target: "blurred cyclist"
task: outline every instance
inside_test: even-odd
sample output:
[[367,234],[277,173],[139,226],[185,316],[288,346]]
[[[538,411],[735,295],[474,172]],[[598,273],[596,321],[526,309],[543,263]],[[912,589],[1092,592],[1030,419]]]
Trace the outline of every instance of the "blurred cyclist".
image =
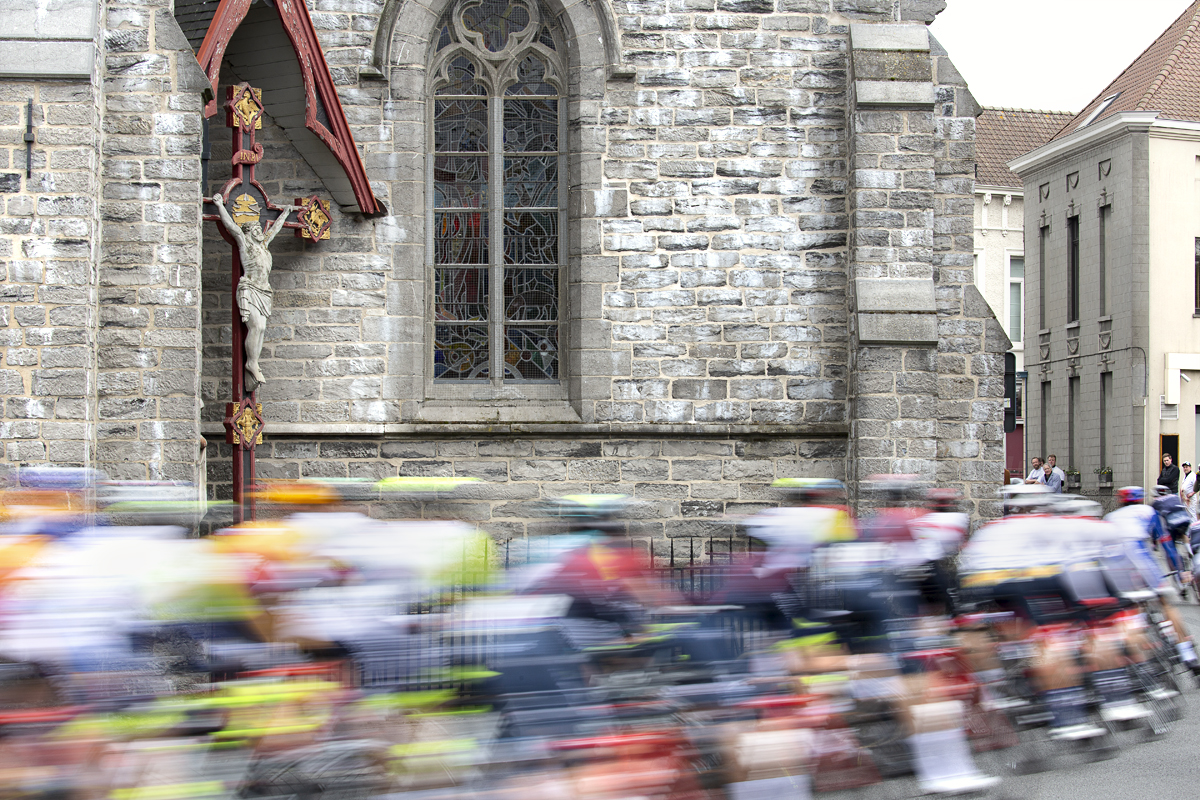
[[524,591],[531,594],[563,594],[573,598],[567,616],[616,623],[627,630],[640,619],[642,608],[666,601],[664,591],[653,584],[646,560],[625,536],[625,525],[618,517],[626,505],[627,497],[623,495],[571,495],[559,498],[551,504],[552,513],[564,522],[565,533],[581,537],[577,546],[561,554],[554,565],[530,581]]
[[1180,596],[1186,599],[1187,593],[1186,585],[1182,581],[1183,564],[1178,551],[1179,545],[1186,533],[1191,521],[1185,505],[1176,494],[1172,493],[1168,487],[1160,485],[1155,488],[1156,498],[1151,505],[1156,513],[1156,526],[1155,539],[1162,547],[1170,568],[1170,574],[1180,581]]

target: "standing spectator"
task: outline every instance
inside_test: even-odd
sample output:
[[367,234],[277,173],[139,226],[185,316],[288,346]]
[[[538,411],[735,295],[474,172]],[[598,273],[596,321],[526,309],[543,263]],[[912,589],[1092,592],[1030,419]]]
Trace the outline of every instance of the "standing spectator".
[[1064,480],[1059,471],[1055,471],[1049,459],[1043,465],[1043,474],[1038,482],[1048,487],[1051,492],[1058,493],[1062,493]]
[[1183,483],[1179,493],[1180,499],[1184,502],[1193,521],[1197,519],[1197,475],[1193,470],[1190,462],[1184,461],[1181,465],[1184,474]]
[[1180,472],[1178,467],[1173,464],[1173,459],[1171,454],[1167,453],[1162,456],[1163,468],[1157,479],[1157,485],[1164,486],[1173,494],[1178,494],[1179,490],[1179,482]]
[[1031,459],[1032,469],[1024,482],[1027,484],[1035,484],[1040,482],[1042,472],[1043,460],[1040,456],[1035,456]]
[[1055,474],[1058,476],[1060,483],[1065,483],[1065,475],[1064,471],[1056,466],[1056,455],[1050,453],[1045,460],[1050,466]]

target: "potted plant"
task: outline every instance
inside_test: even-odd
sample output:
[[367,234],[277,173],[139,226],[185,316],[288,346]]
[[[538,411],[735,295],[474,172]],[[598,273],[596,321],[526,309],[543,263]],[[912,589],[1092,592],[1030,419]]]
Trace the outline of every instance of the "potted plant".
[[1068,466],[1065,471],[1066,483],[1068,487],[1075,489],[1079,488],[1081,482],[1080,473],[1076,467]]
[[1113,471],[1111,466],[1105,466],[1092,470],[1098,477],[1099,484],[1102,486],[1111,485],[1113,480]]

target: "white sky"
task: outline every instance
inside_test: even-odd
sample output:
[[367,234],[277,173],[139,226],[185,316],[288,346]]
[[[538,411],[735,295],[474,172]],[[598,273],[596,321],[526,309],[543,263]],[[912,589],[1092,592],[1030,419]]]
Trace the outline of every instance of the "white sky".
[[930,31],[940,41],[965,79],[977,101],[983,106],[1078,112],[1114,79],[1190,5],[1190,0],[971,0],[948,0],[948,5],[931,26]]

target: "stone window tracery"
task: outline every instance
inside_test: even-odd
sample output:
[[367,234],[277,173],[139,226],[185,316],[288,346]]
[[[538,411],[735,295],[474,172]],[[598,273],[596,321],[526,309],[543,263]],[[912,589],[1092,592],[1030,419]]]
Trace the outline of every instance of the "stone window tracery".
[[430,192],[433,333],[432,376],[435,383],[489,383],[497,389],[510,384],[558,384],[561,380],[561,291],[565,252],[565,77],[563,37],[558,25],[535,0],[460,0],[452,5],[438,24],[430,68]]

